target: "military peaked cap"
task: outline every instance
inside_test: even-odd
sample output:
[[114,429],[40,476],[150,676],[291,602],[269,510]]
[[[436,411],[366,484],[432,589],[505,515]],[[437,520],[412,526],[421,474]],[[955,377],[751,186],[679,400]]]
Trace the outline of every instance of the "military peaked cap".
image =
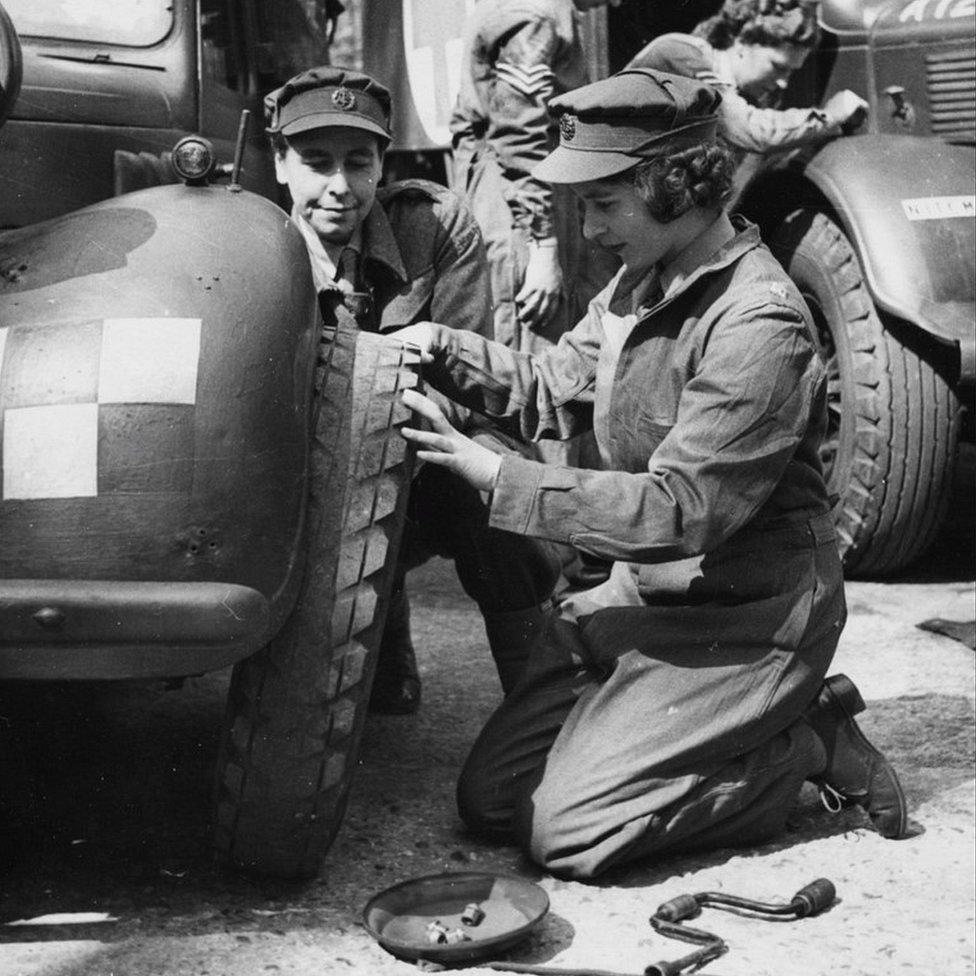
[[391,100],[389,90],[367,75],[340,67],[323,66],[304,71],[267,95],[264,100],[266,128],[269,133],[280,133],[286,137],[317,128],[339,126],[363,129],[389,140],[391,136],[390,125]]
[[635,68],[622,71],[606,79],[581,87],[551,100],[549,110],[559,121],[560,143],[556,149],[534,169],[533,176],[551,183],[580,183],[616,175],[636,165],[641,159],[658,151],[666,144],[688,145],[713,139],[717,129],[717,108],[722,98],[716,90],[699,81],[646,68]]

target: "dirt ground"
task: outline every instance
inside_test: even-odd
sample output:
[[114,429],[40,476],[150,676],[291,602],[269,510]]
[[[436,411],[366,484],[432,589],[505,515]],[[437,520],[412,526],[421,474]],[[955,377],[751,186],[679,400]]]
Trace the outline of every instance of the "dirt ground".
[[499,697],[478,616],[462,595],[447,564],[435,561],[412,576],[415,636],[424,677],[424,704],[416,717],[370,718],[347,820],[318,880],[302,887],[259,883],[215,869],[208,853],[207,804],[226,673],[195,679],[177,693],[141,686],[42,688],[20,693],[17,706],[0,708],[6,741],[19,747],[1,759],[0,975],[5,976],[306,976],[409,976],[418,969],[385,953],[365,931],[360,913],[370,894],[407,878],[446,871],[482,870],[508,873],[538,883],[550,897],[550,910],[535,933],[506,956],[513,961],[639,974],[650,963],[683,955],[693,947],[657,936],[647,920],[660,903],[682,892],[722,891],[768,901],[785,900],[813,878],[831,878],[838,901],[821,916],[792,922],[766,922],[708,909],[695,924],[724,937],[731,951],[702,970],[712,976],[961,976],[974,973],[974,822],[974,653],[961,642],[916,627],[930,617],[969,621],[974,617],[973,466],[970,452],[950,525],[932,558],[895,583],[849,583],[850,619],[833,669],[851,675],[869,703],[862,727],[899,768],[909,800],[915,836],[895,843],[873,833],[858,809],[830,816],[811,789],[802,795],[787,833],[769,845],[639,865],[590,886],[544,876],[509,845],[478,840],[465,832],[454,809],[453,783],[468,746]]

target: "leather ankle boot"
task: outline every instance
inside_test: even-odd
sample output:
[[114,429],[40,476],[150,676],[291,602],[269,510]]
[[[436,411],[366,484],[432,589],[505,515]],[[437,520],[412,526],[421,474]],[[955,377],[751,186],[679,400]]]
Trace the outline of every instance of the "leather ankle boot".
[[827,755],[826,768],[811,780],[819,786],[825,806],[835,812],[846,803],[858,804],[865,809],[878,832],[887,838],[900,838],[906,835],[908,827],[907,803],[896,773],[883,754],[868,741],[854,720],[853,716],[865,710],[863,699],[852,681],[844,675],[836,675],[827,679],[813,704],[807,710],[804,716],[824,745]]
[[545,621],[551,610],[551,604],[547,603],[515,611],[495,612],[483,612],[485,630],[504,694],[508,694],[524,673],[531,649],[542,630]]
[[412,714],[419,709],[421,696],[421,684],[417,667],[415,653],[410,634],[410,620],[409,605],[405,589],[399,586],[392,596],[380,645],[375,676],[369,700],[369,711],[381,714]]

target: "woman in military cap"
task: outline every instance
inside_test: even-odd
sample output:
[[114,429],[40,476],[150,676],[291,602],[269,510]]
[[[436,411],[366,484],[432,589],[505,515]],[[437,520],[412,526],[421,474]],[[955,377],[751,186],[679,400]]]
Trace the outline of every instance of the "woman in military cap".
[[646,67],[706,82],[719,90],[723,97],[719,110],[720,133],[740,161],[747,152],[764,154],[823,142],[840,135],[859,124],[868,111],[868,102],[850,90],[837,91],[822,108],[779,108],[777,102],[793,73],[801,68],[819,40],[816,0],[727,0],[718,12],[697,26],[693,34],[667,33],[653,40],[633,58],[628,67]]
[[561,603],[532,649],[526,672],[480,734],[462,773],[457,793],[462,817],[476,830],[512,832],[531,857],[556,874],[586,879],[626,861],[686,848],[756,843],[779,831],[805,780],[817,781],[831,805],[859,802],[886,837],[906,833],[906,807],[895,771],[858,730],[852,716],[864,707],[855,686],[843,675],[825,678],[845,620],[843,581],[818,452],[825,421],[825,387],[804,302],[750,224],[722,209],[733,171],[728,151],[715,140],[720,95],[699,81],[635,69],[555,99],[562,142],[539,167],[540,178],[572,186],[585,208],[584,233],[620,255],[623,267],[557,347],[535,357],[438,324],[420,323],[400,333],[425,350],[429,385],[527,438],[565,438],[593,428],[604,469],[580,470],[490,454],[453,429],[433,403],[411,390],[403,398],[431,427],[404,431],[425,461],[447,467],[490,496],[491,526],[569,544],[614,562],[608,581]]

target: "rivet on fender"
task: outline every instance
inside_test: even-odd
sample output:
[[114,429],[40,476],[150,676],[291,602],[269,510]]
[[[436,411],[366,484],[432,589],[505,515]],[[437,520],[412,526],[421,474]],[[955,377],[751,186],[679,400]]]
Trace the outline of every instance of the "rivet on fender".
[[33,613],[33,618],[38,625],[49,630],[59,630],[64,625],[65,617],[64,612],[55,607],[44,607]]

